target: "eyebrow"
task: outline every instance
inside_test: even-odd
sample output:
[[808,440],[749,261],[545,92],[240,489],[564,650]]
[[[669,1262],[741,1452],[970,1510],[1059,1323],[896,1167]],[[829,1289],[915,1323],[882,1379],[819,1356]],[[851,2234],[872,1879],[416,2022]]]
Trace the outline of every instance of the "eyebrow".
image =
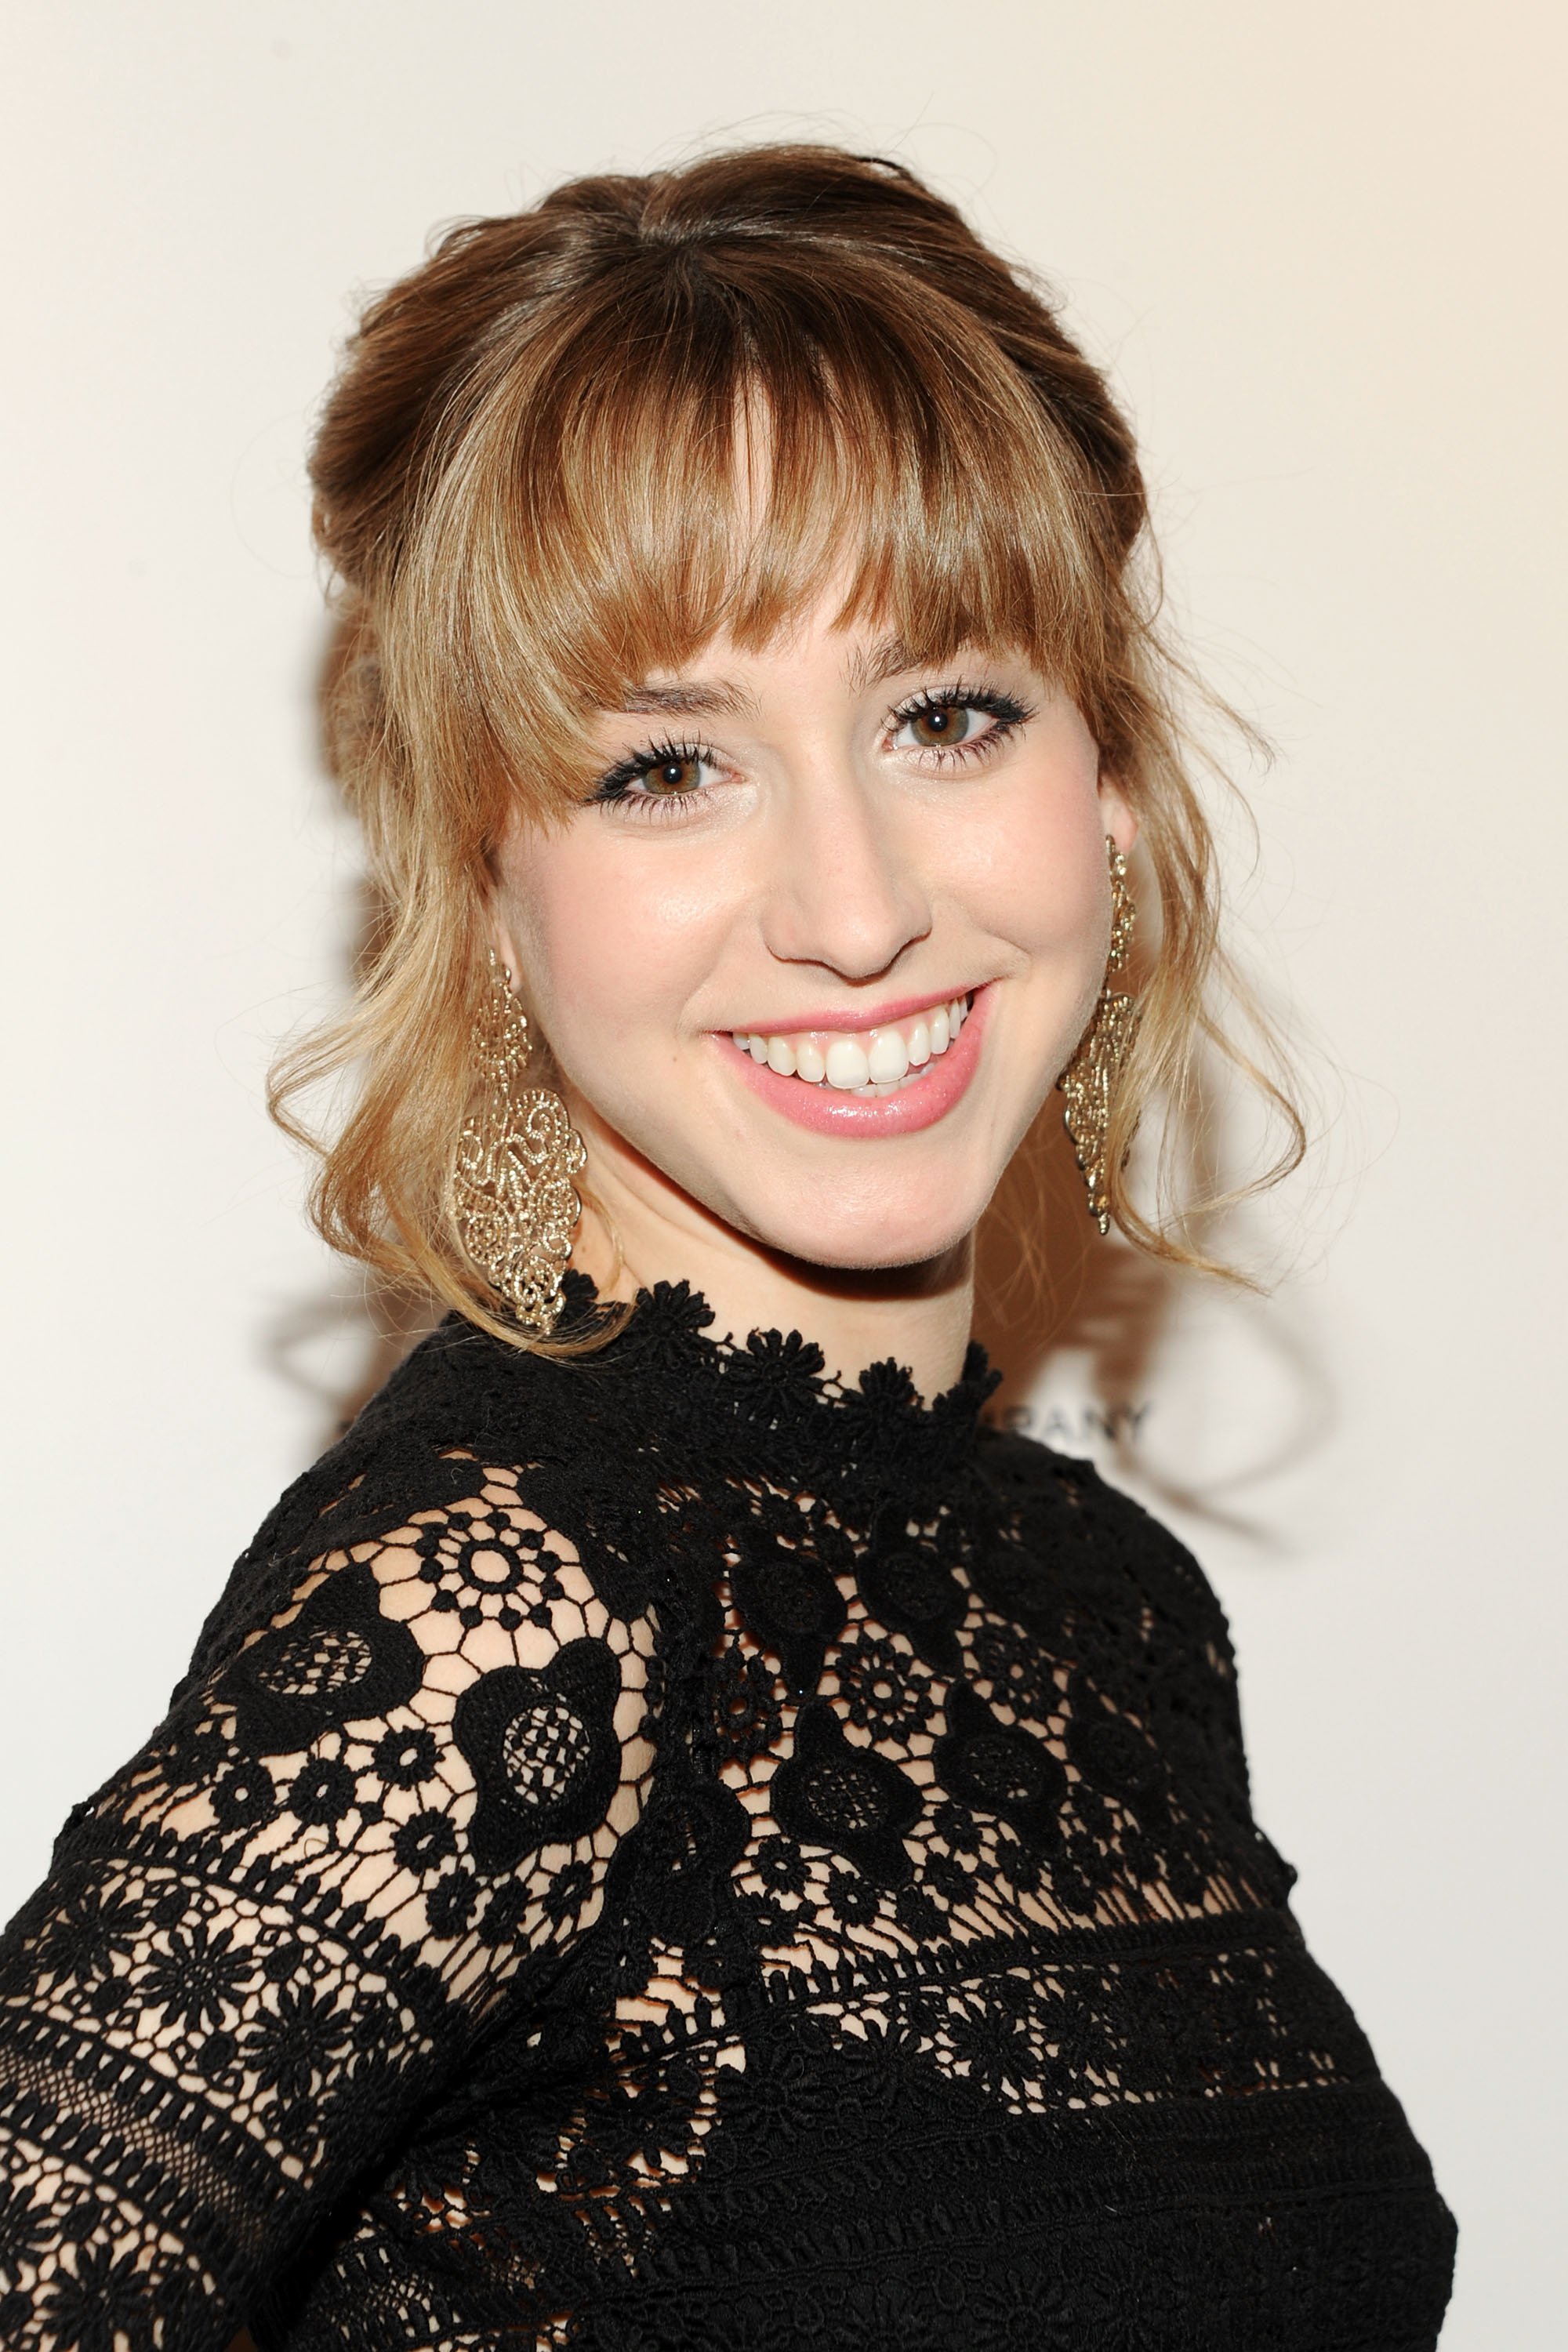
[[922,667],[905,641],[899,636],[889,636],[865,651],[856,653],[847,666],[847,677],[851,691],[859,693],[907,671]]
[[639,684],[629,688],[616,703],[615,711],[627,715],[703,716],[733,716],[755,713],[755,699],[739,686],[730,681],[696,679],[668,685]]
[[[632,687],[613,705],[613,714],[692,717],[755,715],[756,699],[736,682],[721,679],[681,681],[665,685],[644,682]],[[850,691],[862,693],[893,677],[923,667],[902,637],[891,636],[853,655],[846,669]]]

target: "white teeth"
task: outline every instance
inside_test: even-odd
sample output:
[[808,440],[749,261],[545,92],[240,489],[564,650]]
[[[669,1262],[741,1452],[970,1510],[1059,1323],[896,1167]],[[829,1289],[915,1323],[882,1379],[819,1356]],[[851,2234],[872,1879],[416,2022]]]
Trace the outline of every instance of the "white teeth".
[[956,1042],[970,1008],[966,999],[960,996],[914,1018],[907,1026],[890,1024],[871,1031],[846,1034],[731,1032],[733,1045],[777,1075],[846,1092],[881,1093],[918,1082],[928,1066]]
[[906,1043],[896,1027],[870,1032],[867,1059],[868,1080],[874,1083],[895,1083],[905,1076],[910,1066],[910,1056]]
[[868,1083],[871,1075],[868,1057],[864,1048],[852,1038],[842,1037],[834,1040],[828,1048],[826,1060],[826,1084],[838,1090],[850,1091]]

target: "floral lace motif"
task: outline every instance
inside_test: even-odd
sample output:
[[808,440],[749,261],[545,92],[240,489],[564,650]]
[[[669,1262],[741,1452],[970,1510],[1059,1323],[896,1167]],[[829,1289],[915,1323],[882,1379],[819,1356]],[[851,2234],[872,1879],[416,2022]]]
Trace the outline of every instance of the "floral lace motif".
[[0,1947],[0,2340],[22,2352],[220,2352],[239,2322],[289,2352],[477,2352],[494,2346],[795,2352],[800,2347],[1300,2348],[1433,2345],[1446,2299],[1452,2224],[1348,2010],[1308,1958],[1284,1904],[1289,1875],[1250,1820],[1226,1632],[1206,1584],[1174,1541],[1082,1465],[983,1429],[984,1360],[928,1412],[889,1366],[839,1392],[799,1338],[711,1344],[702,1301],[661,1288],[608,1348],[576,1367],[521,1357],[454,1324],[421,1348],[340,1445],[289,1493],[239,1564],[167,1717],[141,1755],[68,1823],[50,1878]]

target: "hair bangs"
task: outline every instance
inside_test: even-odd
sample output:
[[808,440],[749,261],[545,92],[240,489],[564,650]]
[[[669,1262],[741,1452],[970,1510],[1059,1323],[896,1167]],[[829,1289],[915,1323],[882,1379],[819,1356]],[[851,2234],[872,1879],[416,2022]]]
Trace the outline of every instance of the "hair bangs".
[[773,640],[827,592],[840,595],[839,620],[874,619],[924,664],[974,645],[1009,645],[1081,698],[1094,685],[1104,572],[1084,468],[1006,356],[942,296],[912,305],[906,276],[861,259],[850,285],[824,285],[774,256],[705,257],[700,269],[643,253],[637,268],[610,273],[589,318],[576,305],[570,335],[533,331],[529,364],[475,422],[471,447],[447,468],[439,499],[466,540],[424,571],[444,583],[443,611],[420,616],[423,643],[438,628],[507,775],[541,816],[577,798],[584,773],[588,719],[652,674],[678,670],[720,634],[751,648]]

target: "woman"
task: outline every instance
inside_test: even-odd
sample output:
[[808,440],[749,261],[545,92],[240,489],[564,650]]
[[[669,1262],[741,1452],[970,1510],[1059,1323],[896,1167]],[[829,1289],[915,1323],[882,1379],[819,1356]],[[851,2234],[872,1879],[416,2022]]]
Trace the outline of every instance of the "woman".
[[[1446,2304],[1453,2228],[1392,2094],[1284,1907],[1290,1874],[1251,1821],[1226,1626],[1189,1556],[1088,1467],[983,1425],[992,1376],[969,1341],[973,1231],[1059,1079],[1093,1220],[1166,1259],[1197,1253],[1131,1202],[1123,1168],[1142,1106],[1187,1094],[1217,970],[1211,852],[1137,577],[1145,499],[1124,423],[1044,301],[902,170],[826,150],[780,148],[563,188],[526,214],[463,226],[368,312],[323,421],[315,458],[320,539],[346,588],[335,738],[385,898],[374,968],[348,1021],[286,1071],[279,1094],[354,1061],[363,1084],[320,1182],[320,1221],[342,1247],[454,1309],[261,1529],[147,1748],[69,1821],[49,1879],[5,1944],[3,2340],[11,2347],[1431,2347]],[[1134,1001],[1128,858],[1141,836],[1160,929]]]

